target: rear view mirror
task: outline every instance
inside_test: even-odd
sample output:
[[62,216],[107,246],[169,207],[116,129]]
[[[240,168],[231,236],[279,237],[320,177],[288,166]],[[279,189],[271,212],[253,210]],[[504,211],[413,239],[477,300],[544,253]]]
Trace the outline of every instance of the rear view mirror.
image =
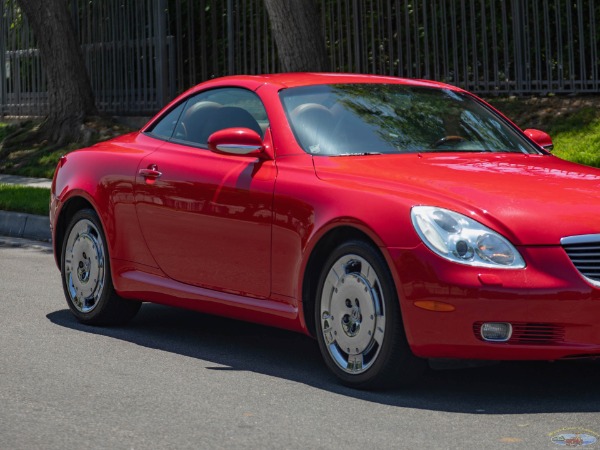
[[535,129],[527,129],[523,131],[528,137],[540,146],[546,150],[551,152],[553,149],[553,142],[549,134],[543,131]]
[[228,128],[214,132],[208,137],[208,148],[212,151],[216,153],[232,155],[239,155],[261,157],[265,155],[263,143],[261,138],[258,133],[248,128]]

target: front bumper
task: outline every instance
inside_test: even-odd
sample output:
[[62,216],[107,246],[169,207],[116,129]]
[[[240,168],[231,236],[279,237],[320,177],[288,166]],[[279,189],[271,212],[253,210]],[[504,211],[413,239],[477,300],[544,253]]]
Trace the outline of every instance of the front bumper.
[[[527,263],[527,268],[514,270],[478,268],[449,262],[440,258],[421,244],[415,249],[388,249],[392,264],[408,341],[415,355],[426,358],[453,358],[499,360],[550,360],[581,357],[600,357],[600,289],[594,287],[581,276],[560,246],[544,247],[520,247],[519,250]],[[508,322],[517,332],[506,342],[487,342],[480,337],[479,328],[484,322]],[[453,307],[453,311],[433,311],[416,306],[415,302],[439,302]]]

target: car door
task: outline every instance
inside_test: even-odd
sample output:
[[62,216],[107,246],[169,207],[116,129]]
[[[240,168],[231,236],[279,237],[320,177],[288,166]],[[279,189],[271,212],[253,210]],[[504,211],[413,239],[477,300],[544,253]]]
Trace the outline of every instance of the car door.
[[[216,290],[264,298],[270,294],[272,202],[276,173],[275,161],[249,156],[225,155],[214,153],[207,149],[208,135],[220,129],[234,127],[252,128],[262,136],[268,125],[264,108],[259,98],[250,91],[238,88],[223,88],[201,93],[191,98],[171,111],[171,122],[177,122],[171,135],[163,133],[168,142],[142,161],[136,180],[136,209],[144,239],[157,264],[166,275],[179,282]],[[150,133],[160,134],[161,127],[157,125]]]

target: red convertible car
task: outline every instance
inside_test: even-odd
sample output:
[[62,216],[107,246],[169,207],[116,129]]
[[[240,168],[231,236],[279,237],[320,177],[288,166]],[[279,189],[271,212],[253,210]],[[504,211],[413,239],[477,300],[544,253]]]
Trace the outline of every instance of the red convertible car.
[[358,388],[379,388],[415,380],[431,357],[492,360],[550,360],[600,356],[600,170],[566,162],[550,154],[551,138],[539,130],[522,130],[480,99],[456,87],[428,81],[359,75],[307,73],[227,77],[202,83],[177,98],[139,131],[71,153],[60,160],[53,180],[51,209],[54,249],[68,304],[75,317],[86,324],[115,325],[131,320],[145,300],[298,331],[315,337],[328,367],[346,384]]

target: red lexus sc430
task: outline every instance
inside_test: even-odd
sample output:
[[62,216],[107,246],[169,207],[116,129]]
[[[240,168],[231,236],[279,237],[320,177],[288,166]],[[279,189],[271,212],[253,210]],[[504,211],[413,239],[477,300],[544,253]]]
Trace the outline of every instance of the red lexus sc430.
[[283,74],[227,77],[200,84],[177,98],[139,131],[71,153],[60,160],[53,180],[51,209],[54,249],[69,307],[78,320],[86,324],[113,325],[130,321],[145,300],[302,332],[315,337],[327,366],[346,384],[358,388],[380,388],[416,379],[428,358],[499,360],[546,360],[600,356],[600,170],[566,162],[550,154],[552,140],[537,129],[524,132],[483,101],[459,88],[434,82],[348,74]]

